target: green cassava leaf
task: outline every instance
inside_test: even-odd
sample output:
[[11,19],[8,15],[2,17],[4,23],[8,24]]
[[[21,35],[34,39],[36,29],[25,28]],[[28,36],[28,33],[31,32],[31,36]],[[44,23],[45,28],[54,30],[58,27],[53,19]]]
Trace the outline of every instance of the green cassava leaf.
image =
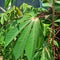
[[4,20],[7,21],[8,19],[8,15],[6,14],[4,14]]
[[56,6],[55,5],[55,10],[58,12],[60,12],[60,5]]
[[1,16],[1,21],[0,21],[3,26],[4,23],[4,17],[3,19],[4,15],[2,13]]
[[37,48],[39,49],[43,46],[44,40],[44,27],[40,19],[40,28],[39,39],[37,43]]
[[16,43],[14,47],[13,53],[15,57],[16,60],[20,57],[21,57],[22,53],[23,54],[27,40],[29,36],[29,35],[33,22],[32,22],[27,26],[26,26],[24,30],[23,29],[23,33],[22,31],[21,34]]
[[46,60],[45,53],[45,52],[44,48],[43,48],[40,60]]
[[49,3],[43,3],[42,5],[45,7],[50,7],[53,6]]
[[48,56],[49,59],[51,59],[50,53],[48,48],[46,47],[45,46],[45,51],[47,56]]
[[4,36],[0,36],[0,44],[1,46],[4,42]]
[[19,29],[16,27],[15,27],[9,31],[6,35],[5,42],[5,47],[7,47],[10,42],[20,33],[23,28],[24,30],[24,27],[31,21],[27,21],[22,24],[20,24]]
[[16,21],[18,22],[16,23],[24,23],[22,22],[26,21],[30,19],[30,16],[28,16],[22,15],[25,16],[20,19]]
[[36,50],[37,41],[39,37],[40,27],[40,21],[39,20],[35,22],[34,23],[34,24],[32,28],[31,32],[26,45],[25,52],[26,50],[26,55],[28,59],[28,60],[32,60],[33,58],[35,48]]
[[53,3],[53,0],[49,0],[50,3]]
[[60,1],[56,1],[55,3],[60,4]]
[[53,22],[60,22],[60,19],[58,19]]
[[54,40],[54,45],[58,47],[59,47],[59,46],[58,42]]
[[11,0],[5,0],[5,8],[8,7],[9,4]]
[[43,50],[42,51],[40,60],[51,60],[50,53],[47,48],[48,47],[43,47]]

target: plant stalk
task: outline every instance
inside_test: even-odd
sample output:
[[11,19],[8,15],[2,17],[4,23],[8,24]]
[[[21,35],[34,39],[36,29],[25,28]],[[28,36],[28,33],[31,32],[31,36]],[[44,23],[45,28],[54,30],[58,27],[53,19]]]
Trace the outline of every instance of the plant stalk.
[[53,0],[52,7],[52,47],[54,55],[54,60],[55,60],[55,51],[54,40],[54,30],[55,28],[54,23],[55,11],[54,6],[55,0]]

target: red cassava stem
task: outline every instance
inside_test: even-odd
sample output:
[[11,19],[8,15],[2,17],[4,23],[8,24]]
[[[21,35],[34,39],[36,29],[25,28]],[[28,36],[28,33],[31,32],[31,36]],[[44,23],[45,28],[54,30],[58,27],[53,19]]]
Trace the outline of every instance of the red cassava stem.
[[55,60],[55,52],[54,41],[54,28],[55,30],[54,21],[55,13],[54,4],[55,0],[53,0],[52,7],[52,47],[54,55],[54,60]]

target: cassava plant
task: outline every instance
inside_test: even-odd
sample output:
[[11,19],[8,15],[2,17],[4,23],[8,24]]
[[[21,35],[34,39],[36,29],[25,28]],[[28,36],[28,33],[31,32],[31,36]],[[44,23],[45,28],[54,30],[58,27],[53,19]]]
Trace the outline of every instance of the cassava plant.
[[59,8],[60,10],[59,4],[60,6],[60,1],[58,0],[40,0],[40,6],[39,8],[35,8],[25,3],[24,3],[20,6],[20,10],[19,8],[12,5],[11,6],[9,10],[8,8],[9,3],[13,4],[10,2],[14,0],[9,1],[11,0],[5,0],[8,1],[6,5],[6,1],[5,3],[5,6],[8,10],[4,11],[4,13],[1,13],[0,16],[0,29],[1,27],[0,32],[1,32],[0,35],[1,39],[0,40],[0,50],[1,54],[0,55],[4,57],[2,58],[5,60],[54,60],[58,59],[58,60],[60,59],[59,55],[60,57],[60,50],[59,52],[60,43],[59,41],[60,37],[59,39],[60,35],[59,37],[60,25],[60,12]]

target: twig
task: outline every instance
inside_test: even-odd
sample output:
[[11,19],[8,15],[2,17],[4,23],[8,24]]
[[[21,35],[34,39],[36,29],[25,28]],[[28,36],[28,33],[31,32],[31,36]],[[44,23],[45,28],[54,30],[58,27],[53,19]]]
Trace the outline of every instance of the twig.
[[58,37],[54,37],[58,39],[59,42],[60,40],[60,38]]
[[60,30],[60,26],[56,28],[56,30]]
[[60,31],[59,29],[56,34],[55,33],[54,38]]
[[1,11],[6,12],[6,10],[1,7],[0,8]]

